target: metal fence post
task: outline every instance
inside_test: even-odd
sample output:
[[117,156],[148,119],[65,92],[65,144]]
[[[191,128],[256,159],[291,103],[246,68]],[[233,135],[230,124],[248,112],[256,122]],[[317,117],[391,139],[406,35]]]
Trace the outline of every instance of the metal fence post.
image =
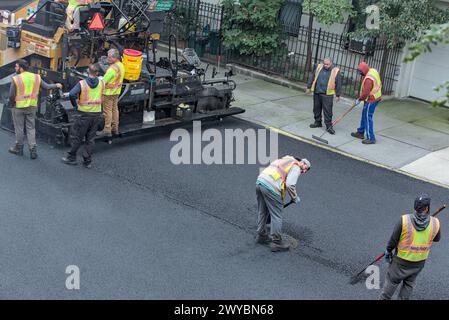
[[321,35],[322,29],[320,28],[318,33],[318,37],[317,42],[315,56],[314,60],[314,64],[316,67],[318,60],[318,54],[320,45]]
[[224,11],[224,7],[223,4],[220,8],[221,11],[220,14],[219,30],[218,35],[219,39],[218,48],[218,66],[220,66],[220,63],[222,55],[222,50],[223,32],[223,27]]

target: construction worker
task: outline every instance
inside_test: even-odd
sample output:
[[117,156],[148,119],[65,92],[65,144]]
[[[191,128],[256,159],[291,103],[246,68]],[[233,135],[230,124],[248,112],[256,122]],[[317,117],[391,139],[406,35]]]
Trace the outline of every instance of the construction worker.
[[40,89],[41,87],[47,90],[54,89],[61,89],[63,84],[49,84],[42,80],[40,75],[28,72],[29,66],[27,60],[18,60],[15,66],[16,75],[12,77],[9,95],[9,100],[13,108],[12,115],[15,130],[16,144],[8,150],[11,153],[19,156],[23,155],[24,128],[26,127],[27,138],[30,152],[30,159],[37,159],[37,147],[35,131],[35,121]]
[[120,52],[116,49],[110,49],[108,52],[108,60],[110,65],[103,78],[105,84],[105,88],[103,100],[103,108],[105,123],[103,134],[105,136],[110,137],[114,134],[118,134],[119,130],[119,120],[118,99],[121,92],[125,72],[125,68],[123,64],[120,60]]
[[[399,298],[405,300],[410,298],[418,275],[422,270],[428,257],[432,243],[440,241],[440,223],[437,218],[430,216],[430,197],[424,194],[416,198],[414,204],[415,213],[402,216],[401,220],[396,225],[387,246],[385,254],[385,259],[390,265],[386,276],[385,283],[380,298],[386,300],[391,299],[398,285],[402,282],[402,286],[399,293]],[[393,255],[393,250],[397,251]]]
[[91,168],[91,159],[97,130],[100,126],[102,121],[102,99],[105,88],[104,82],[98,78],[100,68],[98,64],[88,66],[88,78],[80,81],[69,93],[71,102],[78,115],[73,125],[71,135],[71,148],[66,157],[62,157],[62,161],[66,164],[73,165],[77,165],[77,152],[85,139],[85,151],[83,155],[83,165],[87,168]]
[[[360,126],[356,132],[351,133],[351,136],[361,139],[363,144],[375,144],[376,142],[373,125],[373,115],[377,106],[381,100],[382,94],[382,85],[380,76],[377,70],[369,67],[369,65],[365,62],[361,62],[358,67],[357,72],[363,77],[359,99],[355,100],[357,104],[363,101],[364,103]],[[365,132],[366,134],[366,140],[365,137]]]
[[[260,244],[269,244],[272,252],[279,251],[285,251],[289,249],[289,244],[283,240],[281,235],[282,223],[282,219],[281,212],[283,208],[283,204],[287,191],[294,203],[299,203],[300,199],[297,194],[295,186],[300,175],[309,171],[311,166],[309,160],[292,157],[287,155],[280,159],[275,160],[266,168],[261,173],[257,178],[256,187],[256,191],[258,206],[258,214],[256,242]],[[269,216],[271,220],[270,227],[271,240],[267,232],[266,227]]]
[[314,102],[313,110],[315,122],[309,126],[312,128],[322,127],[322,115],[324,112],[324,120],[327,132],[331,134],[335,134],[335,130],[332,126],[333,105],[334,95],[338,103],[340,100],[342,85],[342,79],[339,68],[334,66],[331,58],[325,58],[323,62],[316,67],[315,71],[309,80],[306,93],[310,93],[310,89],[313,93],[313,104]]
[[81,6],[85,6],[89,4],[94,2],[94,0],[57,0],[57,2],[64,3],[68,3],[68,5],[66,11],[67,18],[66,23],[66,27],[70,33],[80,28],[80,18],[79,9]]

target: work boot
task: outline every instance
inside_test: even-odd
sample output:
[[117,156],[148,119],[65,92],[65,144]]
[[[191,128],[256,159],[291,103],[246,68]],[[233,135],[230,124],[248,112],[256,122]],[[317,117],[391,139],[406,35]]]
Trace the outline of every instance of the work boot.
[[335,133],[335,129],[334,131],[333,127],[329,127],[325,130],[332,135],[336,134]]
[[272,240],[272,241],[270,244],[271,251],[273,252],[288,251],[290,247],[289,243],[288,243],[282,239],[283,238],[279,235],[280,236],[273,235]]
[[117,128],[116,130],[112,130],[112,135],[119,135],[119,131]]
[[262,234],[258,233],[256,237],[256,243],[259,244],[264,245],[268,245],[271,241],[268,235],[266,234]]
[[361,133],[357,131],[358,132],[355,132],[351,133],[351,136],[359,139],[364,139],[364,133]]
[[312,125],[311,123],[309,127],[312,128],[317,128],[322,127],[322,123],[320,122],[314,122]]
[[92,167],[91,162],[91,160],[89,160],[83,159],[83,167],[89,169],[93,168]]
[[83,167],[87,169],[91,169],[92,167],[91,163],[89,162],[83,162]]
[[31,148],[30,149],[30,158],[34,160],[35,158],[36,160],[38,156],[37,153],[37,147],[35,146]]
[[8,151],[13,154],[17,155],[18,156],[23,156],[23,145],[21,145],[15,144],[15,146],[10,148],[9,149]]
[[65,157],[63,157],[61,158],[62,162],[63,162],[68,165],[77,165],[77,163],[76,159],[74,159],[69,156]]
[[376,142],[376,140],[373,140],[365,139],[361,142],[364,144],[375,144]]
[[105,137],[109,138],[112,137],[112,133],[111,132],[107,132],[101,131],[102,132],[97,132],[97,137],[103,137],[101,138]]

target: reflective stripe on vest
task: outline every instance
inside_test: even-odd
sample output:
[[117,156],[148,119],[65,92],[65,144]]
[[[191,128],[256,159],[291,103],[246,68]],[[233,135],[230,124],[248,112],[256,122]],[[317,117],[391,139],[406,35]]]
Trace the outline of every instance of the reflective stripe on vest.
[[266,168],[261,173],[272,177],[274,181],[281,179],[281,194],[283,199],[285,196],[285,183],[289,172],[294,165],[300,166],[299,162],[295,159],[289,158],[281,158],[283,159],[278,159],[274,161]]
[[[336,79],[337,75],[340,70],[339,68],[335,67],[331,70],[331,74],[329,78],[328,84],[326,92],[326,95],[335,95],[336,93]],[[316,84],[319,75],[323,68],[323,64],[319,64],[315,73],[315,77],[311,88],[312,92],[315,92]]]
[[88,85],[86,80],[80,81],[81,91],[79,98],[78,105],[78,110],[83,112],[87,112],[98,113],[102,111],[102,96],[104,92],[104,87],[105,87],[104,83],[101,79],[96,88],[92,88]]
[[16,87],[16,96],[15,100],[16,104],[16,108],[36,107],[38,105],[38,101],[39,91],[41,83],[41,78],[39,75],[28,72],[24,72],[19,75],[12,77]]
[[376,99],[376,100],[382,97],[382,84],[380,76],[377,70],[372,68],[370,68],[368,73],[365,77],[362,82],[361,88],[361,92],[363,92],[363,90],[366,79],[371,79],[373,82],[373,87],[369,95],[366,99],[365,101],[367,101],[371,95],[372,96]]
[[430,218],[430,222],[427,228],[422,231],[417,231],[414,226],[412,220],[412,215],[402,215],[402,230],[400,240],[397,249],[398,251],[397,256],[405,260],[415,262],[426,260],[428,257],[432,243],[438,233],[440,226],[439,220],[433,217]]
[[125,70],[124,65],[120,62],[118,62],[114,64],[109,67],[114,71],[114,78],[113,82],[109,82],[105,83],[105,89],[104,94],[107,95],[119,95],[121,91],[121,89],[123,82]]

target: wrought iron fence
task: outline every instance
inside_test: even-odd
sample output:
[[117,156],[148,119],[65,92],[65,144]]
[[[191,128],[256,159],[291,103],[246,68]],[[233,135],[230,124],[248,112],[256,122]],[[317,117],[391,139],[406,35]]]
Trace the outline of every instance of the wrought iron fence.
[[198,0],[178,0],[176,12],[172,19],[166,22],[162,39],[167,40],[170,33],[177,35],[180,48],[193,47],[201,58],[212,61],[224,55],[227,63],[235,63],[264,72],[274,74],[292,80],[306,83],[310,76],[312,68],[326,57],[330,57],[341,70],[343,77],[343,94],[348,96],[355,97],[359,91],[361,80],[356,71],[358,64],[362,61],[366,61],[370,66],[379,70],[383,81],[383,94],[393,94],[399,73],[401,50],[401,46],[394,48],[387,48],[386,44],[374,39],[366,39],[359,41],[350,40],[343,35],[330,32],[319,29],[313,29],[310,33],[308,28],[300,25],[302,11],[293,11],[286,6],[280,13],[280,20],[285,36],[283,49],[266,57],[245,56],[234,50],[228,50],[222,46],[222,33],[221,24],[224,14],[222,6],[208,3]]
[[178,46],[181,48],[190,47],[195,49],[198,55],[202,58],[214,58],[221,53],[222,48],[221,33],[221,22],[223,18],[223,8],[219,5],[204,2],[197,0],[178,0],[175,14],[172,19],[165,23],[164,31],[161,37],[162,41],[168,41],[169,34],[176,34],[178,41]]

